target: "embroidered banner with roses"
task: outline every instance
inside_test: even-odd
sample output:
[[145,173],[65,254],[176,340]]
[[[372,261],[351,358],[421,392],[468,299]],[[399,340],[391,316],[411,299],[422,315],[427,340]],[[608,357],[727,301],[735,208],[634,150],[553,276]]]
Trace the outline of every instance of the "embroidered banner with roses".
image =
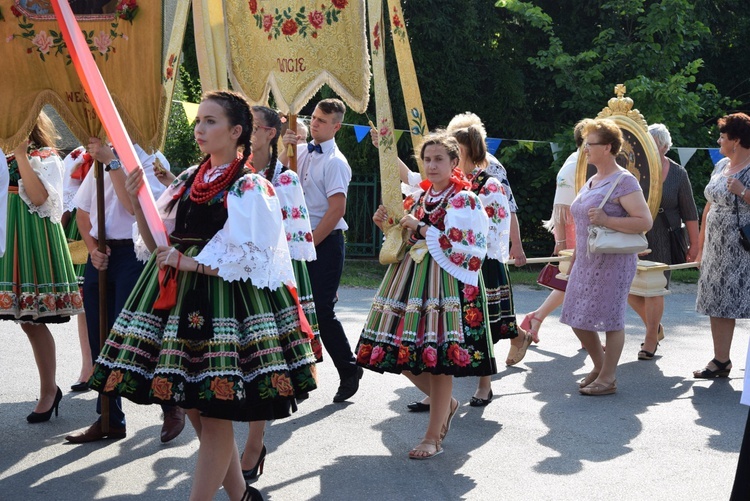
[[[69,0],[73,11],[131,138],[147,150],[160,147],[166,122],[163,118],[168,108],[176,69],[178,53],[167,55],[162,51],[170,39],[169,34],[164,42],[163,12],[166,7],[172,13],[187,9],[172,0]],[[91,136],[102,136],[102,127],[76,73],[49,0],[0,0],[0,11],[5,19],[0,22],[0,57],[6,67],[6,76],[0,85],[0,101],[3,111],[0,117],[0,147],[9,152],[29,134],[42,107],[46,104],[53,106],[63,118],[73,134],[83,143]]]
[[234,88],[239,89],[254,103],[266,103],[271,90],[277,105],[283,113],[298,113],[324,83],[330,86],[351,108],[360,113],[366,110],[369,97],[370,74],[365,30],[365,0],[254,0],[244,1],[224,0],[224,10],[230,58],[230,76]]

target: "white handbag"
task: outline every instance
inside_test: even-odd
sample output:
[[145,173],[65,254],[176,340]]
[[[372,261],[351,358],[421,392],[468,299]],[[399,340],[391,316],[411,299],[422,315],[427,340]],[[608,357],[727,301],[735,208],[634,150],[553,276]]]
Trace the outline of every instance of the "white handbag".
[[[589,225],[588,230],[588,253],[613,254],[635,254],[640,253],[648,248],[648,244],[645,233],[624,233],[607,227],[596,225]],[[623,172],[614,182],[602,201],[598,208],[602,208],[608,200],[610,196],[619,182],[627,173]]]

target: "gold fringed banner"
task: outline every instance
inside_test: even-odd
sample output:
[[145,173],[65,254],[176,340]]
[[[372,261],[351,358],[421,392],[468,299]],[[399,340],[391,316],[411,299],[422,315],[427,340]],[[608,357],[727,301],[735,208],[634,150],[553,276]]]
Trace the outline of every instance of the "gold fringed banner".
[[364,0],[254,0],[246,1],[224,0],[225,19],[230,58],[230,77],[233,88],[241,90],[253,103],[266,103],[271,90],[280,110],[285,113],[298,113],[323,84],[327,84],[355,111],[361,113],[366,110],[369,97],[370,74],[365,32]]
[[386,78],[384,37],[382,9],[382,0],[370,0],[368,4],[368,18],[370,29],[370,47],[372,58],[376,112],[376,126],[379,136],[379,156],[381,179],[382,202],[388,212],[388,220],[382,225],[385,237],[379,256],[381,264],[397,263],[402,257],[401,252],[402,244],[405,240],[405,232],[398,223],[404,214],[400,183],[399,168],[391,105]]
[[227,49],[223,9],[222,2],[215,0],[193,0],[193,20],[196,52],[202,91],[228,89],[227,58]]
[[[6,20],[0,22],[0,57],[7,71],[0,94],[0,145],[5,151],[12,151],[30,132],[42,107],[48,103],[56,109],[77,139],[84,143],[90,135],[101,136],[102,128],[72,64],[69,51],[62,37],[49,0],[22,1],[16,0],[0,0],[0,8]],[[167,109],[169,101],[162,85],[162,53],[163,11],[161,2],[140,0],[133,19],[121,18],[115,10],[118,2],[112,0],[93,14],[74,10],[86,40],[131,137],[146,149],[158,147],[160,142],[161,111]]]
[[406,26],[400,0],[388,0],[389,17],[391,32],[405,104],[407,117],[411,134],[413,148],[420,170],[424,176],[423,166],[418,154],[425,137],[429,132],[425,115]]
[[[162,56],[164,58],[162,75],[163,91],[167,99],[167,103],[171,103],[173,96],[181,57],[184,38],[190,7],[189,2],[182,0],[172,1],[173,12],[168,12],[168,17],[171,21],[171,25],[164,24],[166,33],[164,39],[165,49]],[[161,122],[157,149],[163,149],[169,122],[169,105],[160,112]],[[188,116],[188,121],[193,122],[194,116]]]

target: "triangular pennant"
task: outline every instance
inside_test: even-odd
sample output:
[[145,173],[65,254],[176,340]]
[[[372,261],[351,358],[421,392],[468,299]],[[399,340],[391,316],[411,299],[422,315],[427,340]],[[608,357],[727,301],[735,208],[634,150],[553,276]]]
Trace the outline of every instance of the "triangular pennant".
[[361,142],[364,138],[370,131],[370,127],[365,125],[353,125],[355,132],[356,137],[358,142]]
[[550,143],[551,152],[552,152],[554,161],[555,160],[557,160],[558,156],[558,154],[561,150],[560,144],[556,143]]
[[185,112],[187,119],[189,123],[193,123],[197,115],[199,104],[182,101],[181,103]]
[[398,142],[403,134],[403,132],[405,131],[396,129],[395,131],[394,129],[394,134],[395,142],[398,143]]
[[697,148],[676,148],[678,152],[680,163],[684,168],[697,150]]
[[709,148],[708,151],[714,165],[720,161],[720,160],[725,157],[719,152],[719,148]]
[[489,153],[494,155],[498,149],[502,141],[502,139],[496,138],[489,138],[489,137],[485,139],[485,140],[487,147]]
[[520,144],[525,147],[525,148],[531,152],[533,152],[534,148],[534,142],[530,141],[519,141],[519,145]]

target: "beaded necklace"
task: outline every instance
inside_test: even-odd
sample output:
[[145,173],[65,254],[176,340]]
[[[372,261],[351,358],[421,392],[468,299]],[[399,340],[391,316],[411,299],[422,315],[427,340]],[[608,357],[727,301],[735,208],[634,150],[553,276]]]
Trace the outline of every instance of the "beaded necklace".
[[[432,187],[425,194],[422,199],[422,207],[425,213],[425,214],[429,215],[436,211],[440,207],[444,205],[450,196],[453,192],[452,188],[455,186],[453,184],[449,184],[445,189],[437,193],[434,193]],[[428,210],[427,205],[427,200],[428,194],[433,197],[437,197],[443,194],[443,197],[438,201],[433,209]]]
[[[211,168],[211,162],[209,158],[200,166],[190,191],[190,199],[195,203],[205,203],[212,199],[219,193],[227,188],[234,178],[241,163],[242,159],[238,157],[225,168],[217,178],[212,181],[206,181],[206,174]],[[218,167],[220,170],[223,166]]]

